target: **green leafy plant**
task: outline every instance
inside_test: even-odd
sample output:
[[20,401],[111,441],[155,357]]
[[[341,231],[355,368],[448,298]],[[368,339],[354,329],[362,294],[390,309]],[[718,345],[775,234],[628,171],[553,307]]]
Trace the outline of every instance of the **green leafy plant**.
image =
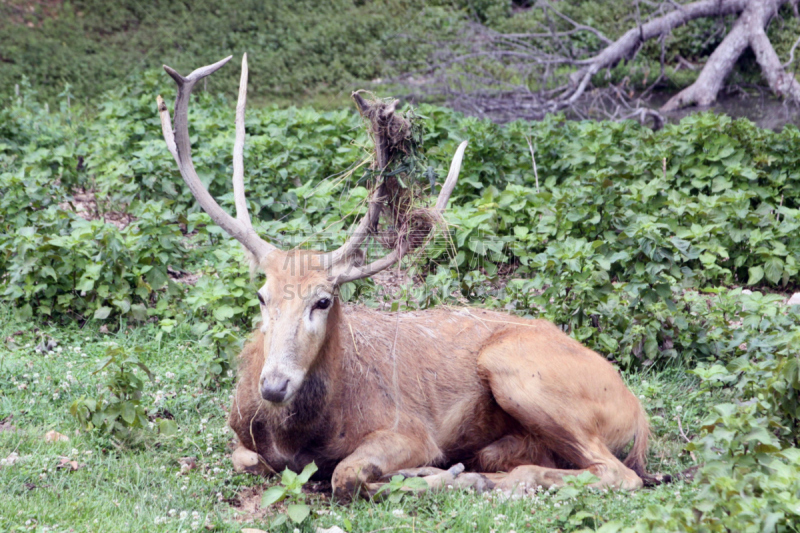
[[388,493],[387,499],[392,503],[398,503],[409,491],[416,491],[428,489],[428,483],[421,477],[407,477],[400,475],[392,476],[390,481],[382,486],[375,494],[375,497],[384,493]]
[[[118,346],[107,349],[107,359],[94,371],[95,375],[109,368],[106,384],[107,395],[96,397],[81,396],[70,405],[70,413],[85,430],[99,430],[121,437],[129,437],[132,431],[149,428],[149,420],[147,412],[141,402],[146,378],[153,380],[152,372],[140,360],[137,354],[128,351]],[[173,421],[158,419],[159,429],[163,434],[173,434],[177,428]],[[141,371],[144,377],[137,371]]]
[[277,527],[285,523],[289,519],[297,525],[307,519],[311,511],[311,506],[305,503],[305,495],[303,491],[303,487],[318,469],[315,463],[311,462],[305,466],[301,473],[297,474],[287,468],[282,472],[280,484],[269,488],[263,493],[261,503],[263,508],[282,501],[287,500],[286,513],[278,515],[272,522],[273,527]]
[[565,476],[564,481],[567,485],[558,490],[553,500],[560,503],[559,520],[573,527],[587,525],[596,528],[599,522],[596,512],[593,508],[598,496],[590,487],[593,483],[597,483],[599,479],[587,470],[576,476]]

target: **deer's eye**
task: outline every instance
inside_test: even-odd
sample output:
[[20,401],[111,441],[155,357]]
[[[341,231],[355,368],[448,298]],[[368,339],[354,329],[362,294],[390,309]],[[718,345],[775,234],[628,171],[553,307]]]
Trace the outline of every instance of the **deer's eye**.
[[319,309],[324,310],[330,307],[332,301],[328,298],[322,298],[315,303],[313,307],[314,310]]
[[265,305],[265,301],[263,297],[260,292],[257,292],[257,297],[261,305]]

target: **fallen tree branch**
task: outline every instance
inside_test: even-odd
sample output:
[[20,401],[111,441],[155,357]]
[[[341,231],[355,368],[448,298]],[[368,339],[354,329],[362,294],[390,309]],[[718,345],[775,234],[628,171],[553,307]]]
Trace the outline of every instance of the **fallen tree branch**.
[[[700,0],[682,5],[673,0],[651,1],[639,0],[631,17],[635,25],[613,43],[597,29],[588,26],[559,11],[548,0],[542,0],[536,5],[543,10],[543,21],[529,33],[501,34],[478,24],[468,25],[468,31],[447,43],[438,43],[430,60],[431,68],[406,76],[423,95],[438,94],[457,110],[503,122],[519,118],[539,120],[549,113],[564,111],[581,118],[600,117],[614,120],[637,118],[642,122],[652,118],[656,127],[664,122],[661,114],[694,104],[708,105],[714,102],[741,54],[748,48],[752,48],[770,90],[778,96],[800,103],[800,87],[794,75],[785,70],[793,61],[800,39],[791,47],[788,63],[781,63],[765,32],[766,26],[783,4],[796,5],[797,0]],[[708,39],[716,39],[726,28],[722,16],[738,15],[730,30],[708,59],[695,82],[670,99],[660,110],[638,111],[646,106],[644,101],[666,77],[666,38],[675,29],[695,19],[714,16],[721,22]],[[595,76],[605,69],[609,73],[619,62],[633,60],[646,40],[660,38],[659,76],[638,96],[631,86],[621,90],[625,80],[619,86],[593,87]],[[590,33],[597,38],[581,40],[577,50],[575,40],[565,40],[578,32]],[[695,66],[678,55],[679,66],[694,70]],[[421,76],[426,83],[418,83]]]
[[765,32],[765,28],[770,19],[776,14],[778,8],[788,0],[750,0],[731,30],[712,54],[695,82],[671,98],[660,110],[667,112],[694,104],[706,106],[714,102],[726,79],[740,56],[748,47],[752,48],[764,76],[770,88],[776,95],[800,102],[800,86],[794,76],[786,72],[768,38]]

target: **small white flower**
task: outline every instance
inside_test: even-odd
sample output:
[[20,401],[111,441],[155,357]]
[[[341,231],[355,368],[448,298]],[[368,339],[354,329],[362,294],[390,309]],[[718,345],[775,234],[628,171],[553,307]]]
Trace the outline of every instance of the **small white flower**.
[[171,516],[175,516],[177,512],[175,509],[171,509],[168,511],[168,515]]
[[400,518],[404,516],[404,511],[401,509],[395,509],[392,511],[392,515],[397,518]]
[[179,517],[182,520],[186,519],[188,515],[188,512],[184,510],[180,512]]
[[682,406],[678,405],[680,406],[676,406],[676,408],[675,408],[677,412],[678,412],[682,411]]

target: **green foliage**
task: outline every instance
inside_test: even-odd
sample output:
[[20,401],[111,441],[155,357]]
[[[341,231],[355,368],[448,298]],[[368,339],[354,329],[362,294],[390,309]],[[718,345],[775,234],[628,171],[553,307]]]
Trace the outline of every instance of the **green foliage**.
[[[416,69],[425,41],[397,37],[398,19],[403,21],[403,33],[424,35],[447,24],[453,15],[442,9],[431,8],[421,1],[369,1],[335,0],[330,2],[237,0],[232,2],[201,0],[188,3],[129,0],[111,3],[95,0],[42,4],[26,2],[3,2],[0,7],[0,95],[13,94],[14,85],[25,75],[47,99],[56,96],[67,83],[82,102],[108,89],[128,83],[131,74],[166,63],[184,73],[229,55],[249,52],[251,75],[251,97],[262,100],[312,98],[322,95],[321,100],[335,98],[338,103],[357,81],[369,81],[394,71],[394,64]],[[212,89],[234,92],[239,74],[230,68],[217,74],[209,83]]]
[[286,468],[282,473],[280,484],[269,488],[262,494],[261,506],[265,508],[274,504],[288,499],[290,503],[286,504],[285,514],[278,515],[272,522],[272,527],[278,527],[284,524],[289,519],[298,525],[310,515],[311,506],[304,502],[305,498],[303,487],[318,469],[315,463],[311,462],[305,466],[300,475]]
[[[409,265],[423,282],[386,296],[369,279],[343,287],[343,298],[393,310],[419,309],[458,300],[554,320],[574,337],[627,369],[691,368],[701,383],[686,401],[716,406],[689,447],[702,463],[689,504],[675,502],[647,510],[636,528],[642,530],[787,529],[797,518],[798,331],[799,311],[782,306],[783,296],[770,293],[797,289],[800,254],[800,132],[791,125],[778,134],[712,114],[693,115],[656,133],[632,123],[566,122],[560,117],[502,127],[429,105],[417,111],[426,118],[423,147],[436,175],[443,176],[458,142],[471,140],[447,217],[451,229]],[[57,113],[38,103],[27,89],[0,111],[0,287],[3,303],[23,319],[97,321],[111,329],[151,321],[156,343],[188,330],[201,355],[192,360],[192,384],[228,389],[232,358],[258,316],[253,281],[238,243],[225,236],[194,204],[162,143],[151,96],[168,81],[149,73],[138,90],[116,90],[99,103],[95,122],[65,105]],[[358,184],[369,145],[359,118],[353,112],[266,108],[250,111],[247,120],[248,199],[258,232],[279,245],[325,249],[341,243],[350,224],[362,213],[367,190]],[[149,425],[143,371],[129,350],[107,355],[111,377],[101,397],[88,390],[72,400],[72,412],[81,425],[124,436]],[[202,178],[225,209],[233,210],[230,186],[232,105],[224,98],[201,94],[193,103],[191,121],[195,161]],[[558,523],[566,529],[633,527],[631,521],[606,521],[596,509],[606,502],[578,481],[559,497]],[[301,507],[302,477],[284,473],[285,483],[269,493]],[[532,136],[539,172],[537,187],[524,135]],[[88,189],[95,197],[88,211],[79,209],[76,199]],[[285,520],[303,521],[309,509],[294,506]],[[386,490],[394,499],[403,487],[395,480]],[[159,422],[162,432],[175,433],[175,422]]]
[[[145,380],[136,370],[140,370],[149,379],[153,378],[152,373],[145,364],[140,361],[139,357],[118,346],[107,349],[107,359],[95,370],[94,375],[108,368],[112,368],[105,386],[109,394],[96,397],[81,396],[70,405],[70,413],[86,431],[95,429],[122,437],[130,437],[132,430],[147,428],[149,423],[147,411],[141,403]],[[167,420],[159,420],[159,430],[166,434],[172,434],[176,429],[174,422]]]
[[401,475],[392,476],[390,481],[386,483],[375,493],[375,497],[385,492],[388,493],[387,500],[392,503],[399,503],[408,490],[415,491],[424,490],[428,488],[427,482],[422,477],[411,477],[407,478]]

